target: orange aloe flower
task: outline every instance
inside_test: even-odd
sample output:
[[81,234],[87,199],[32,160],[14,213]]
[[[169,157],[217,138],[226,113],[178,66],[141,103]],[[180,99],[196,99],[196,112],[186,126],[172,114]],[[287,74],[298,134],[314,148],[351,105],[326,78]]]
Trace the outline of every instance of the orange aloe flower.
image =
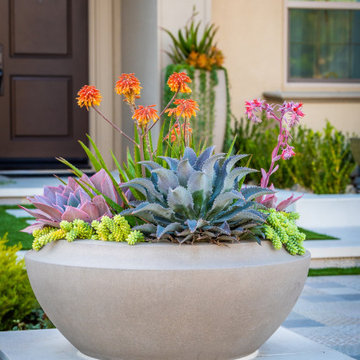
[[179,105],[177,107],[168,109],[164,112],[168,113],[168,116],[176,115],[178,117],[181,115],[183,118],[188,117],[186,118],[191,118],[192,116],[196,116],[196,111],[198,111],[199,110],[198,103],[195,101],[191,99],[176,99],[174,102],[175,105]]
[[90,106],[91,107],[95,105],[99,106],[101,101],[102,97],[99,90],[94,86],[86,85],[84,85],[79,91],[77,94],[78,96],[76,99],[78,104],[81,108],[85,105],[88,111]]
[[178,73],[174,72],[173,74],[169,76],[167,83],[170,88],[173,92],[179,91],[183,93],[191,93],[191,90],[186,83],[190,83],[192,82],[188,75],[184,72]]
[[140,97],[140,91],[142,88],[140,85],[140,81],[134,76],[134,72],[129,74],[124,73],[118,78],[120,79],[116,82],[115,91],[117,94],[126,96],[124,101],[128,102],[130,104],[134,104],[135,100],[136,99]]
[[145,107],[140,105],[135,111],[133,116],[132,118],[136,120],[138,125],[139,126],[143,128],[147,126],[147,125],[152,119],[155,123],[159,118],[159,117],[157,113],[157,110],[152,108],[157,105],[153,105],[147,106]]
[[[181,132],[184,133],[184,130],[185,128],[186,136],[188,139],[192,133],[192,129],[188,123],[186,125],[184,124],[181,125],[181,130],[180,132],[180,128],[179,124],[175,124],[174,127],[171,132],[170,136],[170,140],[172,143],[179,139],[181,135]],[[165,139],[168,139],[169,137],[168,135]]]

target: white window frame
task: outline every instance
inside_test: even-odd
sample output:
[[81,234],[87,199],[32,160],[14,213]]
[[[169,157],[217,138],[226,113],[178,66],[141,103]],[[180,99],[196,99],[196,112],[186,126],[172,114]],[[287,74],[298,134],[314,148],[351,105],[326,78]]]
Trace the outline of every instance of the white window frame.
[[360,10],[360,2],[340,2],[318,1],[303,1],[285,0],[284,21],[284,38],[285,44],[284,48],[283,61],[284,66],[283,73],[285,86],[291,88],[301,88],[305,87],[310,88],[347,88],[351,89],[360,87],[360,81],[349,82],[335,81],[337,82],[325,81],[327,82],[315,81],[311,82],[303,81],[294,81],[296,82],[289,81],[289,16],[289,9],[328,9],[351,10]]

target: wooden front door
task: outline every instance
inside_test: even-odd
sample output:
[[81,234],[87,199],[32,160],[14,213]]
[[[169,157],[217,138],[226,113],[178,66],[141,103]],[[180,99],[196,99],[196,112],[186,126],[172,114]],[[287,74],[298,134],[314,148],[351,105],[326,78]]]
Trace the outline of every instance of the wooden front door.
[[78,108],[75,98],[77,92],[83,85],[88,83],[88,17],[87,0],[0,0],[0,170],[9,169],[23,169],[54,168],[59,164],[54,157],[61,156],[79,164],[86,162],[85,156],[77,140],[85,141],[85,135],[88,130],[88,115],[86,110]]

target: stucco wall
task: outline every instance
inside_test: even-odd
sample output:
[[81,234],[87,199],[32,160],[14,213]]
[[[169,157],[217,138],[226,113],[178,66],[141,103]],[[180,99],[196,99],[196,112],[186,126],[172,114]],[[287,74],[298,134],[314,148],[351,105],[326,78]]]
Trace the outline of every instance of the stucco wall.
[[[231,85],[232,109],[237,118],[244,115],[244,100],[261,97],[264,91],[330,92],[335,91],[346,92],[360,92],[360,84],[345,85],[291,84],[286,84],[286,33],[285,0],[212,0],[212,19],[219,27],[217,39],[219,47],[223,50],[225,57],[225,65],[229,72]],[[344,131],[360,133],[360,99],[348,101],[344,100],[304,100],[305,123],[315,129],[319,129],[324,126],[326,117],[336,126]]]

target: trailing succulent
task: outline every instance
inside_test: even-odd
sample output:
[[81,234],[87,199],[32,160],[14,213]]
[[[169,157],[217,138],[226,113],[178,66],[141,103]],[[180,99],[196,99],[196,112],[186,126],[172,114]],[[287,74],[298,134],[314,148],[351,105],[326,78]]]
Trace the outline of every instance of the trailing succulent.
[[305,255],[305,249],[303,246],[303,242],[306,237],[304,233],[300,232],[295,222],[299,217],[298,213],[292,212],[288,213],[271,208],[263,212],[270,214],[267,218],[267,223],[263,225],[263,231],[267,239],[271,240],[273,245],[275,249],[281,249],[284,244],[285,249],[292,255]]
[[129,245],[133,245],[137,242],[145,241],[143,235],[139,230],[132,231],[130,226],[126,219],[120,215],[115,215],[112,219],[107,216],[103,216],[100,221],[94,220],[90,224],[80,219],[77,219],[71,222],[65,221],[60,221],[60,228],[57,228],[46,226],[41,229],[34,230],[33,234],[34,238],[33,247],[34,250],[39,250],[48,243],[61,239],[65,239],[70,242],[74,241],[76,239],[87,239],[122,242],[126,241]]
[[194,151],[190,148],[186,148],[183,157],[179,160],[167,157],[162,158],[167,162],[169,169],[150,161],[142,162],[151,173],[150,178],[134,178],[122,186],[137,190],[144,195],[145,201],[131,203],[135,208],[124,210],[121,215],[132,215],[138,217],[146,222],[133,228],[147,234],[151,239],[177,241],[181,243],[199,241],[209,241],[213,242],[230,241],[245,239],[253,239],[259,241],[263,236],[259,226],[265,222],[267,215],[260,211],[265,207],[253,200],[259,196],[271,193],[271,190],[255,186],[239,188],[239,184],[246,175],[257,170],[244,167],[234,167],[235,163],[248,155],[238,155],[227,157],[223,154],[212,155],[214,147],[209,147],[197,157]]

